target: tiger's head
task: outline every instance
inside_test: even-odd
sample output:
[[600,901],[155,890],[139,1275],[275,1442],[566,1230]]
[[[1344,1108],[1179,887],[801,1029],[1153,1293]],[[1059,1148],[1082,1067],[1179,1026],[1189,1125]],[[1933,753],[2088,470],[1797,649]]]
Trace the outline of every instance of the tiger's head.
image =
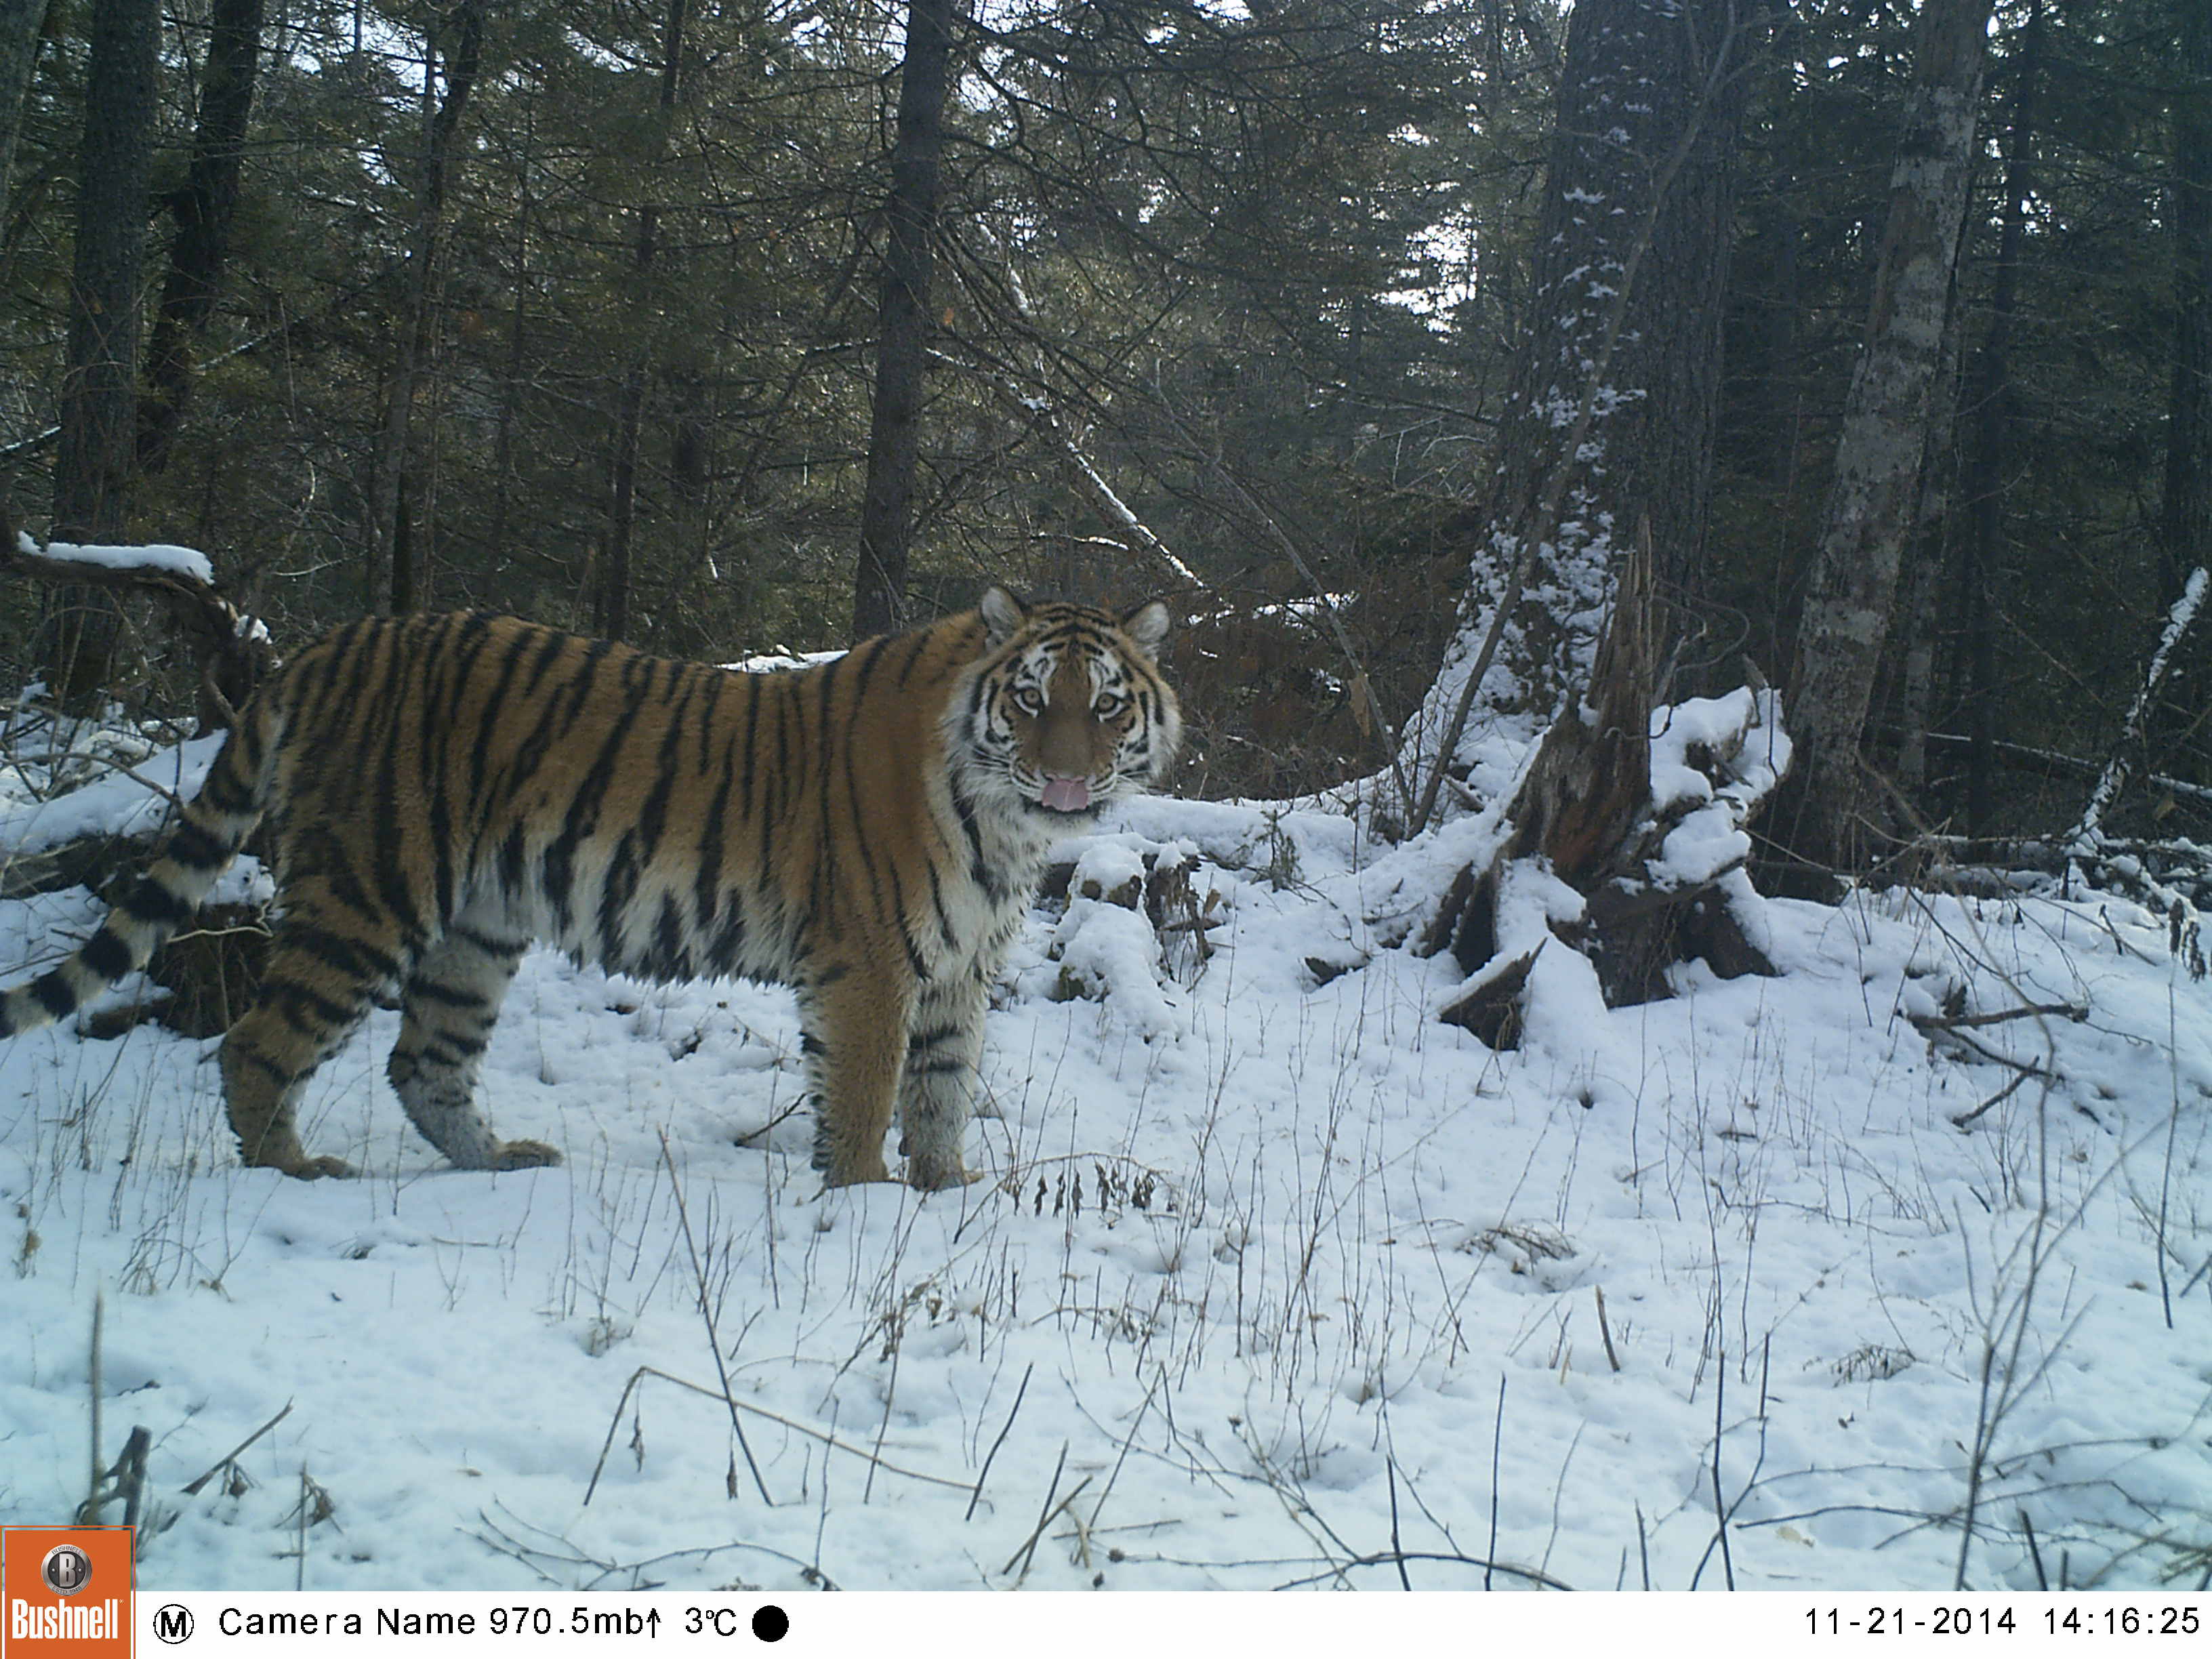
[[945,721],[952,750],[975,793],[1022,814],[1039,828],[1079,828],[1114,799],[1142,792],[1164,776],[1181,741],[1179,701],[1158,674],[1153,656],[1170,626],[1165,604],[1152,600],[1118,614],[1066,602],[1026,605],[1003,587],[992,586],[980,603],[987,646],[949,708]]

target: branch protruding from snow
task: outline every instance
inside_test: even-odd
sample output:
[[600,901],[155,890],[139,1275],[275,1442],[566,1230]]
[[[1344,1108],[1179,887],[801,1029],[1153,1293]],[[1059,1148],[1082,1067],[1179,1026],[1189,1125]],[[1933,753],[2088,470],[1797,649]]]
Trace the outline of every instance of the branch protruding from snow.
[[2169,611],[2166,625],[2125,720],[2114,750],[2068,842],[2074,857],[2094,857],[2102,840],[2102,818],[2125,784],[2133,769],[2129,753],[2142,736],[2155,694],[2168,669],[2174,650],[2201,609],[2208,587],[2208,570],[2201,566],[2192,572]]

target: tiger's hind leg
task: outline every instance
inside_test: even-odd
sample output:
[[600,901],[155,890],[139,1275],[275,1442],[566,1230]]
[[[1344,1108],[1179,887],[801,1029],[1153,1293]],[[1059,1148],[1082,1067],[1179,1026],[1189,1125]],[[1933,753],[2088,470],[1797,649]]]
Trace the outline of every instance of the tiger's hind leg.
[[980,1074],[988,981],[979,968],[973,968],[948,985],[927,987],[918,1000],[908,1038],[900,1100],[901,1152],[906,1156],[908,1183],[923,1191],[954,1187],[975,1179],[963,1164],[963,1141]]
[[278,928],[254,1003],[226,1035],[220,1054],[228,1118],[246,1165],[276,1169],[295,1178],[345,1177],[356,1172],[341,1158],[308,1156],[299,1139],[295,1113],[298,1097],[308,1077],[361,1024],[376,992],[396,977],[401,947],[349,907],[330,899],[317,883],[302,881],[287,889],[287,912]]
[[912,994],[892,973],[872,964],[830,971],[799,992],[802,1044],[817,1115],[813,1163],[831,1187],[890,1180],[882,1152],[900,1082]]
[[553,1146],[534,1140],[501,1141],[474,1103],[475,1085],[489,1036],[526,944],[507,939],[458,922],[442,940],[422,953],[404,986],[403,1026],[386,1072],[412,1124],[450,1163],[461,1169],[500,1170],[559,1164],[562,1157]]

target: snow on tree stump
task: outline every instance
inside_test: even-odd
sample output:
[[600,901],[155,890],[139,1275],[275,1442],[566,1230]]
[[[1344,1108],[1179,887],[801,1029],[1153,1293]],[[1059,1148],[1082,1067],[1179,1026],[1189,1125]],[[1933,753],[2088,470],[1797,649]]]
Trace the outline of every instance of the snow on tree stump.
[[1547,997],[1556,998],[1562,1018],[1595,993],[1610,1008],[1669,996],[1671,965],[1701,957],[1720,978],[1775,972],[1761,944],[1758,896],[1744,872],[1753,848],[1744,826],[1785,771],[1790,753],[1772,691],[1741,689],[1727,696],[1655,708],[1659,636],[1648,556],[1632,557],[1593,670],[1591,699],[1553,723],[1507,813],[1514,829],[1485,866],[1462,866],[1422,937],[1422,955],[1449,950],[1471,979],[1439,1013],[1497,1049],[1515,1047]]

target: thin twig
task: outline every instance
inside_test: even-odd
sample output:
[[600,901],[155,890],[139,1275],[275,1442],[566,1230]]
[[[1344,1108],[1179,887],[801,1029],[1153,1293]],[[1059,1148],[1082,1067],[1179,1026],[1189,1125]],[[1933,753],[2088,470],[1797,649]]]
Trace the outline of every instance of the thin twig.
[[2087,1018],[2089,1010],[2086,1006],[2069,1003],[2027,1005],[1984,1013],[1954,1016],[1911,1016],[1912,1024],[1924,1032],[1936,1030],[1955,1033],[1966,1029],[1984,1027],[2023,1018],[2057,1015],[2076,1022]]
[[285,1407],[202,1474],[180,1489],[185,1496],[195,1495],[218,1473],[234,1463],[240,1455],[286,1417],[293,1408],[293,1402],[289,1401]]
[[1410,1592],[1412,1589],[1401,1542],[1396,1482],[1396,1468],[1395,1455],[1386,1458],[1386,1472],[1389,1480],[1391,1553],[1395,1559],[1402,1589]]
[[1166,1379],[1166,1367],[1163,1364],[1152,1387],[1148,1392],[1132,1423],[1128,1435],[1125,1438],[1107,1483],[1091,1512],[1088,1525],[1095,1529],[1104,1504],[1110,1495],[1144,1419]]
[[1726,1362],[1724,1348],[1718,1354],[1716,1370],[1715,1410],[1715,1431],[1712,1458],[1712,1480],[1717,1528],[1717,1540],[1722,1556],[1727,1588],[1732,1591],[1736,1588],[1733,1572],[1732,1555],[1728,1537],[1728,1518],[1722,1484],[1722,1442],[1724,1431],[1723,1411]]
[[1064,1470],[1070,1443],[1064,1441],[1049,1483],[1046,1498],[1035,1528],[1000,1570],[1002,1573],[1012,1571],[1018,1562],[1022,1564],[1024,1576],[1028,1569],[1025,1556],[1033,1553],[1035,1545],[1056,1511],[1054,1502],[1060,1476]]
[[1594,1285],[1597,1315],[1603,1346],[1607,1357],[1611,1370],[1617,1374],[1621,1370],[1621,1367],[1609,1328],[1601,1285]]
[[992,1464],[1008,1436],[1023,1402],[1034,1368],[1033,1361],[1026,1367],[1017,1393],[1016,1399],[1006,1421],[987,1455],[974,1486],[969,1503],[963,1516],[963,1522],[970,1521],[978,1504]]
[[1358,1556],[1332,1565],[1329,1570],[1275,1585],[1277,1590],[1294,1589],[1340,1577],[1345,1570],[1416,1560],[1448,1562],[1484,1568],[1486,1585],[1492,1571],[1503,1572],[1546,1589],[1569,1591],[1574,1587],[1542,1571],[1508,1563],[1445,1552],[1393,1552]]
[[665,1129],[659,1132],[660,1146],[694,1273],[702,1320],[709,1334],[709,1345],[726,1403],[729,1407],[731,1425],[764,1503],[775,1506],[743,1431],[719,1339],[708,1285],[689,1220],[687,1207]]
[[[1498,1530],[1500,1450],[1506,1389],[1506,1376],[1501,1372],[1498,1400],[1493,1425],[1493,1444],[1491,1472],[1490,1522],[1487,1556],[1489,1561],[1495,1561],[1498,1550]],[[1484,1587],[1486,1592],[1492,1588],[1491,1569],[1486,1562]]]
[[1965,1131],[1987,1112],[2008,1098],[2037,1074],[2024,1070],[1996,1093],[1973,1109],[1953,1116],[1951,1121],[1956,1127]]
[[[813,1426],[761,1407],[731,1398],[727,1394],[650,1366],[641,1366],[629,1377],[611,1418],[610,1427],[584,1500],[588,1504],[611,1448],[623,1407],[641,1380],[649,1376],[710,1399],[720,1400],[736,1409],[805,1436],[854,1456],[870,1460],[872,1453]],[[884,1470],[903,1477],[959,1491],[974,1491],[969,1483],[906,1468],[877,1458]]]
[[870,1455],[870,1470],[864,1486],[862,1503],[864,1506],[871,1500],[876,1469],[879,1464],[882,1446],[888,1431],[889,1419],[894,1407],[902,1345],[895,1335],[891,1344],[890,1371],[885,1391],[883,1413],[874,1445]]

